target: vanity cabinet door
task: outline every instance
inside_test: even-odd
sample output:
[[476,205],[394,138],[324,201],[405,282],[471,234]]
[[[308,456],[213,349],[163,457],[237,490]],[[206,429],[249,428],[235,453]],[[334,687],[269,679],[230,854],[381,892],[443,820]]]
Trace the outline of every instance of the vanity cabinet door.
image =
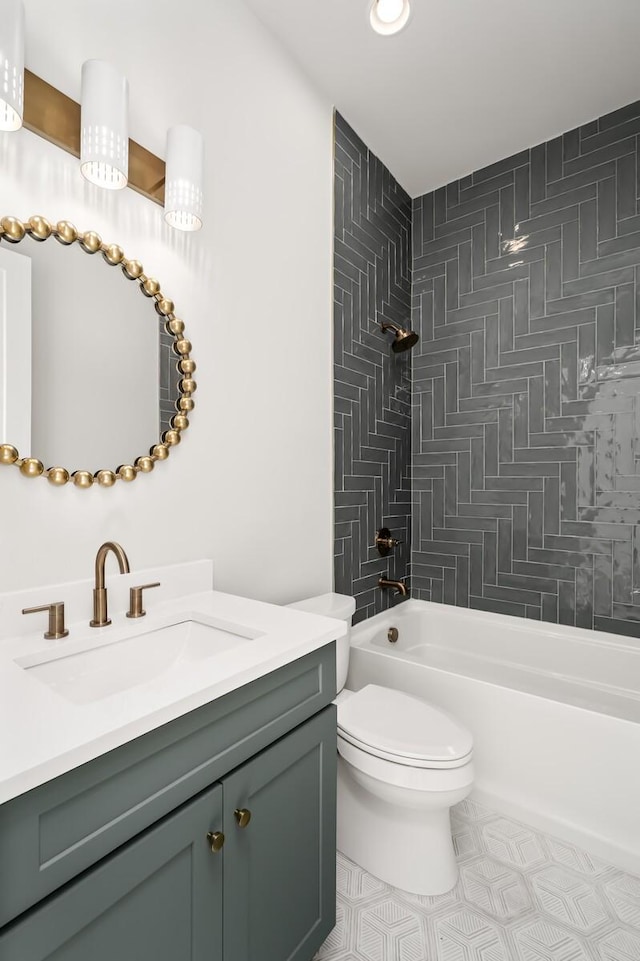
[[222,787],[218,784],[202,793],[91,869],[65,888],[5,928],[0,937],[0,958],[4,961],[181,961],[222,961],[222,852],[213,854],[206,833],[220,830],[222,819]]
[[[309,961],[335,925],[335,805],[336,783],[336,709],[333,704],[223,779],[225,848],[224,961]],[[235,812],[250,812],[250,821],[241,827]]]

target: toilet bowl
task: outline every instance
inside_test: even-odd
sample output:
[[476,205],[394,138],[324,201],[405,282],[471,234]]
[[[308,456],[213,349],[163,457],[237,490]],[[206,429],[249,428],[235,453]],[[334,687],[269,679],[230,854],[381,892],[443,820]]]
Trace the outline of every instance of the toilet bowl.
[[[473,783],[472,738],[465,728],[447,713],[429,704],[425,699],[377,685],[368,685],[356,692],[344,688],[348,671],[349,633],[337,641],[338,800],[337,811],[337,847],[343,854],[383,881],[416,895],[441,895],[456,885],[458,873],[449,820],[450,807],[469,795]],[[355,606],[354,598],[332,593],[295,603],[288,606],[345,620],[350,625]]]

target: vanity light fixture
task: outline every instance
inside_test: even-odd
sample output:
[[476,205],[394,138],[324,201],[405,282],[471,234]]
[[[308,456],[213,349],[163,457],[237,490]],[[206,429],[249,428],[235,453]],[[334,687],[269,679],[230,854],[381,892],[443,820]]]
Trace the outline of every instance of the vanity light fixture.
[[399,32],[407,24],[410,14],[410,5],[409,0],[373,0],[370,10],[370,23],[374,30],[379,34],[387,36]]
[[0,30],[0,131],[14,131],[20,129],[23,123],[24,81],[24,53],[25,15],[22,0],[3,0],[2,23]]
[[[202,134],[190,126],[180,125],[169,129],[167,139],[167,163],[128,137],[128,81],[115,67],[103,61],[89,59],[82,66],[82,104],[78,103],[27,69],[14,72],[20,80],[21,103],[24,85],[24,127],[79,158],[81,172],[87,180],[108,189],[117,189],[128,186],[165,208],[165,220],[179,230],[196,231],[202,226],[204,151]],[[8,89],[2,80],[9,78],[7,31],[2,32],[11,19],[3,8],[3,18],[0,23],[0,130],[3,116],[9,113],[9,96],[4,102],[1,95]],[[24,19],[22,0],[0,0],[6,10],[15,10],[21,24]]]
[[128,115],[128,80],[112,65],[102,60],[88,60],[82,65],[81,86],[81,121],[80,168],[84,177],[92,183],[107,189],[121,189],[127,186],[129,158]]
[[197,231],[203,226],[203,185],[204,145],[201,133],[188,125],[175,125],[167,131],[164,215],[166,222],[171,226],[183,231]]

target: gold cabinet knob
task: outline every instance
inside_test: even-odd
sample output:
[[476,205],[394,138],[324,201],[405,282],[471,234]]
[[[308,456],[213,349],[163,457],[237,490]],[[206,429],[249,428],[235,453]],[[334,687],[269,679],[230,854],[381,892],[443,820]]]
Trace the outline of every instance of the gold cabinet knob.
[[234,813],[237,823],[240,828],[245,828],[249,823],[251,819],[251,812],[247,809],[244,808],[240,809],[235,809]]
[[218,853],[223,847],[225,840],[225,835],[221,832],[209,832],[207,835],[207,839],[213,853]]

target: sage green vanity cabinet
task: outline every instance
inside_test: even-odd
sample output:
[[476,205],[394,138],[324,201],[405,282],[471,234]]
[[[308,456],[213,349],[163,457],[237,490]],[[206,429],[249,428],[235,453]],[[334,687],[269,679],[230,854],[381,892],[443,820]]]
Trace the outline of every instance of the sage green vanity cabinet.
[[[337,759],[335,709],[333,705],[223,780],[225,803],[224,894],[224,961],[309,961],[335,923],[335,783]],[[229,823],[229,813],[237,800],[237,807],[251,812],[251,818],[245,829]]]
[[[309,961],[335,923],[335,795],[336,759],[335,656],[333,643],[0,807],[0,961]],[[212,851],[208,834],[222,831],[225,841],[219,852]]]
[[181,961],[222,961],[222,899],[223,859],[212,856],[204,840],[210,824],[220,824],[222,819],[222,787],[218,784],[146,832],[19,919],[0,936],[0,958],[4,961]]

